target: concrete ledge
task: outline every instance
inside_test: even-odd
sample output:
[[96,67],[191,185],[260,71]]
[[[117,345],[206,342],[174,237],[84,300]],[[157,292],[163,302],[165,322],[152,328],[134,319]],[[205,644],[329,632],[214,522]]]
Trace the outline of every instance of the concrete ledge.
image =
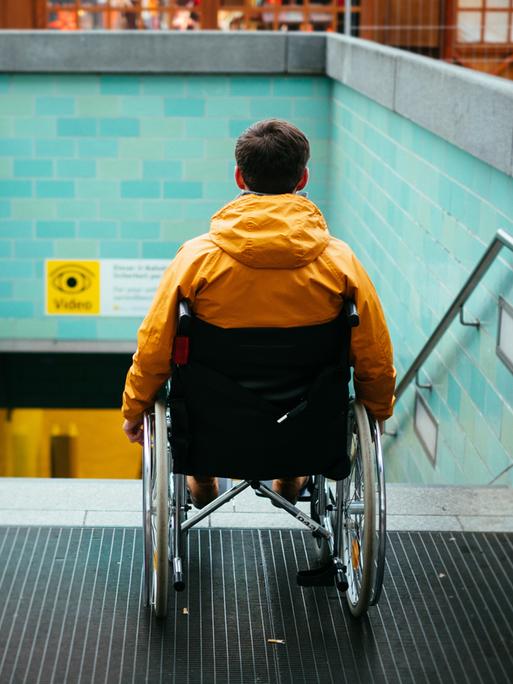
[[272,32],[242,33],[224,33],[216,31],[205,31],[194,33],[103,31],[94,32],[14,31],[4,31],[0,41],[0,71],[33,72],[63,72],[92,73],[99,72],[122,73],[280,73],[286,72],[286,35]]
[[327,36],[326,67],[327,75],[401,115],[458,147],[509,175],[513,175],[513,82],[408,53],[362,40],[332,34]]
[[356,39],[351,39],[341,36],[329,36],[327,41],[326,62],[326,72],[328,76],[361,93],[389,109],[393,109],[394,102],[396,63],[399,51],[388,48],[375,43]]
[[105,341],[99,340],[95,341],[89,340],[63,341],[52,339],[0,339],[0,352],[29,352],[40,353],[44,352],[73,353],[128,353],[133,354],[136,349],[136,343],[129,341]]
[[504,79],[495,78],[476,72],[408,54],[395,59],[397,64],[394,108],[396,112],[506,173],[513,175],[513,83]]
[[292,33],[287,36],[287,73],[296,73],[325,74],[326,54],[326,39],[324,34]]

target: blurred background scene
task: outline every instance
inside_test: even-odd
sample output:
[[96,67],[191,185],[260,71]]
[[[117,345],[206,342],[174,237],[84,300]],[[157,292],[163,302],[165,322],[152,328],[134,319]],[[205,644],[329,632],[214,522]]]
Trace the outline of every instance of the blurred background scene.
[[63,31],[86,30],[224,30],[323,31],[338,32],[425,55],[507,78],[513,78],[513,0],[346,0],[267,0],[2,0],[0,8],[0,29],[47,29]]

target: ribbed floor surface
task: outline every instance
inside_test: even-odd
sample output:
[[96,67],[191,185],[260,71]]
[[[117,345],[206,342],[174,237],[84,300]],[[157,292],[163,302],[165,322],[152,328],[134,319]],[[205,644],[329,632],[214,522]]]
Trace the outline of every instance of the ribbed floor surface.
[[[301,589],[295,585],[295,569],[308,567],[308,558],[313,558],[312,537],[306,532],[286,530],[193,530],[189,537],[190,570],[188,588],[183,594],[170,593],[168,620],[162,624],[150,618],[141,603],[141,531],[132,529],[92,528],[0,528],[0,682],[55,683],[96,682],[139,682],[214,683],[335,682],[492,683],[513,682],[513,535],[458,533],[390,533],[385,587],[379,606],[370,610],[367,620],[352,620],[344,600],[333,588]],[[272,638],[285,643],[269,643]]]

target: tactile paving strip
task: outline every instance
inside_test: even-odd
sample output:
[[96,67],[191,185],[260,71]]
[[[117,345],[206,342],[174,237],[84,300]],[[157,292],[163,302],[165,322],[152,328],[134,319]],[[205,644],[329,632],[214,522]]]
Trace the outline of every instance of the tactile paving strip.
[[106,528],[17,528],[0,528],[0,682],[55,683],[195,682],[206,684],[348,682],[472,683],[513,682],[513,535],[472,533],[390,533],[384,591],[379,606],[370,609],[368,618],[354,621],[336,588],[298,588],[295,583],[295,570],[307,567],[314,557],[313,541],[309,533],[298,530],[192,530],[189,536],[189,574],[186,592],[177,595],[170,591],[168,621],[159,622],[149,616],[141,601],[141,530]]

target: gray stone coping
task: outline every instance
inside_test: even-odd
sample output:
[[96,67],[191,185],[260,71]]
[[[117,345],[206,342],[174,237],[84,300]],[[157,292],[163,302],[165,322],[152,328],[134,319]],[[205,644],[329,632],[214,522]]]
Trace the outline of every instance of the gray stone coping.
[[302,34],[292,35],[282,32],[222,32],[218,31],[182,32],[77,31],[73,32],[39,31],[2,31],[0,35],[0,71],[7,72],[98,73],[167,73],[246,74],[305,73],[324,74],[326,42],[324,34]]
[[509,175],[513,175],[513,82],[483,74],[360,39],[349,38],[339,34],[313,34],[270,32],[226,32],[208,31],[184,33],[166,32],[96,32],[2,31],[0,35],[0,72],[89,73],[244,74],[312,74],[327,75],[408,119]]

